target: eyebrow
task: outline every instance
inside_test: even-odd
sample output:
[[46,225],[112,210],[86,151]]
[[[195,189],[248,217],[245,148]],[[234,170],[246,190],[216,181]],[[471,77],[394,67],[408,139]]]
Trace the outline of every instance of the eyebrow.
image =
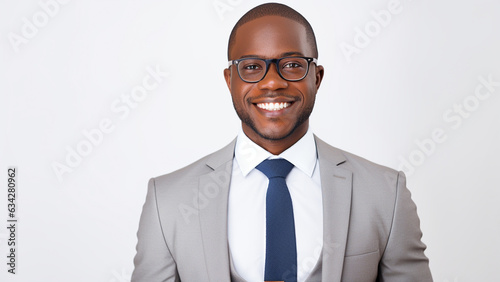
[[294,56],[303,56],[305,55],[300,52],[294,51],[290,52],[286,52],[281,54],[281,57]]
[[[281,53],[279,56],[279,58],[291,56],[305,56],[300,52],[296,51],[293,51],[289,52]],[[240,59],[245,58],[261,58],[263,57],[255,54],[250,54],[248,55],[244,55],[240,57]]]

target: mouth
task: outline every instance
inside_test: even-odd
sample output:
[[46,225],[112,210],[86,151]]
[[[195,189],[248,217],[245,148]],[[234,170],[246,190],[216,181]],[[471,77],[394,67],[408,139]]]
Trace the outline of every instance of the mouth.
[[264,102],[262,103],[256,103],[255,105],[259,108],[264,110],[273,112],[275,111],[279,111],[289,107],[292,105],[292,102]]

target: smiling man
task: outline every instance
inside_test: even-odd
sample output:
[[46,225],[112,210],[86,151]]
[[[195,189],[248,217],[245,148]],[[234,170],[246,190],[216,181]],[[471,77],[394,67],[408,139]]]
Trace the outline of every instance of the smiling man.
[[290,7],[281,4],[271,3],[258,6],[248,12],[237,22],[230,36],[228,48],[229,67],[223,72],[236,111],[242,122],[242,129],[234,141],[222,149],[182,169],[150,180],[139,228],[137,250],[132,281],[287,281],[432,281],[416,211],[402,173],[373,163],[324,143],[309,130],[309,118],[325,71],[317,62],[318,54],[314,32],[305,18]]

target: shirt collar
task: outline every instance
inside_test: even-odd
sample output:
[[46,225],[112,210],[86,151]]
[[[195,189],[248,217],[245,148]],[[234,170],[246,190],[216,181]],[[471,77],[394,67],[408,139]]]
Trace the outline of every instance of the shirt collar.
[[235,148],[235,157],[244,177],[259,164],[266,159],[281,158],[285,159],[310,177],[312,177],[317,160],[317,153],[316,144],[312,133],[309,129],[305,135],[289,148],[277,156],[272,154],[261,147],[248,138],[244,132],[240,129]]

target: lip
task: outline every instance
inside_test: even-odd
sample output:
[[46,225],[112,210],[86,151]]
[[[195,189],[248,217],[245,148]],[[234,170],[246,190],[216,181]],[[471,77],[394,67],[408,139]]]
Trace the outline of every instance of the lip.
[[255,104],[262,103],[286,103],[284,102],[292,103],[296,101],[296,99],[289,98],[287,97],[281,96],[279,97],[265,97],[252,99],[251,103]]
[[[296,101],[297,103],[297,98],[293,97],[290,95],[283,95],[270,94],[266,95],[255,97],[249,101],[255,108],[257,112],[258,112],[266,117],[271,118],[279,116],[288,113],[294,105]],[[272,109],[265,109],[269,106]],[[280,106],[284,108],[276,109],[276,108],[280,108]],[[276,107],[276,102],[279,105]],[[284,107],[280,105],[283,103]],[[267,103],[268,105],[263,105]]]

